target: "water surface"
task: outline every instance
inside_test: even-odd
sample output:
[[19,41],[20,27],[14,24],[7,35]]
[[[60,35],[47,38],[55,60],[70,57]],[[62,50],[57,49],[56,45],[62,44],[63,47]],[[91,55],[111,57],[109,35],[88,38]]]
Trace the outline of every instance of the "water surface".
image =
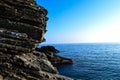
[[63,75],[71,77],[75,80],[81,80],[79,79],[84,80],[120,80],[120,44],[112,44],[108,43],[110,44],[100,43],[102,44],[94,43],[86,43],[82,44],[56,44],[54,45],[57,49],[61,51],[58,55],[59,55],[70,58],[74,60],[74,64],[72,65],[66,65],[58,67],[59,73]]

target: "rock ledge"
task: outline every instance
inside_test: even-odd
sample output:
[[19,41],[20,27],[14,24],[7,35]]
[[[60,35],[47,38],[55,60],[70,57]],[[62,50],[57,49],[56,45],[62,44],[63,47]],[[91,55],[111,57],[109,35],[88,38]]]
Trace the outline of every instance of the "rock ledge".
[[71,59],[62,57],[55,54],[61,52],[58,50],[54,48],[56,47],[50,46],[43,46],[40,48],[36,48],[37,51],[45,53],[48,59],[52,64],[52,65],[56,67],[62,65],[73,64],[73,61]]

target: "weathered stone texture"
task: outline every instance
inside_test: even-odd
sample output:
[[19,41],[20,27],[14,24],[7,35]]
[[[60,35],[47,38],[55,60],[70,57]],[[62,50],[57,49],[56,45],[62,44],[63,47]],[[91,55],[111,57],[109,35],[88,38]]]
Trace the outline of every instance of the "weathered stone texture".
[[46,21],[49,19],[45,16],[47,15],[47,10],[40,6],[37,6],[34,0],[0,0],[0,80],[70,80],[72,79],[59,75],[57,70],[51,63],[48,59],[45,53],[41,52],[35,51],[35,49],[37,45],[45,40],[43,36],[46,32]]
[[46,14],[47,16],[47,10],[42,7],[38,6],[36,6],[36,3],[32,0],[0,0],[0,46],[1,46],[0,50],[3,50],[3,48],[9,51],[16,52],[17,54],[17,50],[19,52],[29,52],[35,49],[36,45],[45,40],[43,37],[43,36],[46,31],[46,23],[47,19]]

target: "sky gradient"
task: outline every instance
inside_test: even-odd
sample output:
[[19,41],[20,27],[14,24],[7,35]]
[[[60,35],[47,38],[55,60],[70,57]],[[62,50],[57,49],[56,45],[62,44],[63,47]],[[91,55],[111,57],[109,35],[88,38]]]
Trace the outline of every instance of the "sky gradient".
[[49,19],[47,23],[47,28],[48,32],[45,34],[46,42],[47,43],[82,43],[101,42],[120,42],[120,0],[36,0],[38,5],[40,4],[41,6],[45,7],[48,11],[48,15],[47,15]]

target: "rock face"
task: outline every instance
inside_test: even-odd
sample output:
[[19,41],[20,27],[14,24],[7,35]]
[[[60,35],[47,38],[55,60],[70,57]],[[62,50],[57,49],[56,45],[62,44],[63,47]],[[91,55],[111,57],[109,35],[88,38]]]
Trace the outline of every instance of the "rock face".
[[43,7],[39,7],[35,4],[34,0],[0,0],[0,32],[0,46],[1,46],[0,50],[13,52],[17,53],[24,52],[30,52],[34,50],[37,44],[41,43],[42,42],[46,39],[43,38],[43,36],[46,31],[46,26],[47,16],[46,18],[47,11]]
[[59,75],[57,70],[56,69],[51,63],[48,59],[45,53],[36,51],[35,49],[37,45],[45,40],[43,37],[43,36],[46,32],[46,22],[48,18],[46,17],[47,13],[47,10],[40,6],[37,6],[34,0],[0,0],[0,80],[42,80],[70,80],[72,79]]

